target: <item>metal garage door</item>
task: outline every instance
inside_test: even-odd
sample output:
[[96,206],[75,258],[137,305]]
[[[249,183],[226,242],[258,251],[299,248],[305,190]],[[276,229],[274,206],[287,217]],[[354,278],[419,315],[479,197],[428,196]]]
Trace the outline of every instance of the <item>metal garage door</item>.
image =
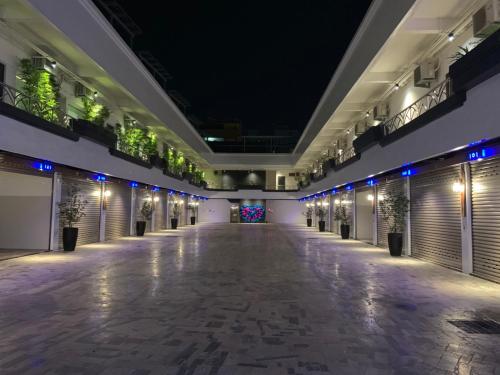
[[105,239],[110,240],[130,235],[131,196],[131,189],[125,181],[116,180],[112,180],[106,183],[106,191],[110,192],[109,197],[107,195],[105,227]]
[[460,195],[452,190],[453,183],[460,179],[460,166],[455,166],[426,173],[412,177],[410,185],[411,197],[410,202],[412,256],[451,268],[460,270],[462,266],[461,245],[461,214]]
[[[136,221],[141,221],[145,219],[141,216],[141,211],[143,204],[146,200],[151,201],[152,197],[152,192],[146,188],[140,188],[136,189],[135,212],[135,217]],[[151,220],[148,220],[146,226],[146,232],[150,232],[151,230]]]
[[471,165],[472,185],[472,223],[473,245],[473,273],[483,278],[498,282],[500,282],[500,174],[500,159],[495,159],[478,163]]
[[377,216],[377,247],[388,248],[388,242],[389,224],[384,221],[381,214],[380,204],[384,196],[390,192],[396,193],[399,192],[404,192],[404,179],[396,179],[380,182],[377,186],[377,204],[376,208]]
[[167,211],[167,194],[165,190],[161,190],[155,193],[155,209],[154,213],[155,219],[155,231],[158,231],[162,229],[166,229],[166,225],[167,221],[166,217]]
[[[83,199],[87,200],[87,204],[85,208],[85,215],[81,218],[80,222],[75,225],[79,229],[77,245],[93,243],[99,241],[100,223],[101,197],[101,183],[92,179],[85,173],[68,171],[62,174],[62,186],[61,199],[64,200],[68,195],[68,190],[71,185],[77,186],[80,190]],[[62,248],[62,233],[63,223],[60,219],[59,242],[59,247]]]
[[350,191],[345,191],[341,193],[341,204],[345,209],[346,214],[348,218],[348,222],[350,226],[350,230],[349,235],[350,238],[353,238],[354,233],[353,226],[353,212],[354,198],[354,194],[352,190]]

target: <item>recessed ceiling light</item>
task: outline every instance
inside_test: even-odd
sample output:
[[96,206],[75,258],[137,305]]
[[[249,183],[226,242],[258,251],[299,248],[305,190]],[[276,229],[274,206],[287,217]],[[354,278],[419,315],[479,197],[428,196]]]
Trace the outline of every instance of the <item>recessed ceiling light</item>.
[[448,41],[451,42],[455,39],[455,36],[453,32],[450,32],[448,35]]

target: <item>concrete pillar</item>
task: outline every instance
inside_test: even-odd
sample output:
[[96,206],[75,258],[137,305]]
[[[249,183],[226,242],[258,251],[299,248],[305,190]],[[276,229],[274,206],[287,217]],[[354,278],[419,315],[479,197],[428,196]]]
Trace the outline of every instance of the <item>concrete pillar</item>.
[[50,222],[50,230],[49,245],[49,249],[53,251],[58,250],[59,228],[59,204],[61,200],[62,188],[62,179],[60,173],[56,172],[53,174],[52,185],[51,213]]
[[461,199],[462,211],[461,219],[462,237],[462,272],[469,274],[473,272],[473,256],[472,233],[472,185],[470,164],[465,162],[462,166],[462,177],[464,188]]
[[157,194],[156,192],[152,191],[151,194],[151,202],[153,210],[152,212],[151,221],[151,232],[155,232],[156,230],[156,222],[155,213],[157,204],[155,201]]
[[135,235],[135,224],[136,220],[135,215],[136,197],[137,197],[135,188],[131,188],[131,200],[130,219],[130,229],[129,233],[131,236]]
[[[406,253],[404,253],[408,256],[411,256],[411,212],[409,211],[406,216],[406,235],[404,241],[405,243],[406,241]],[[407,176],[406,178],[405,176],[404,188],[405,194],[408,200],[412,199],[411,198],[410,191],[410,185],[411,181],[409,176]]]
[[99,240],[100,242],[105,241],[105,235],[106,213],[106,207],[105,186],[105,182],[101,182],[100,185],[101,185],[100,190],[101,188],[100,199],[100,211]]
[[378,226],[377,205],[377,201],[378,189],[377,185],[375,185],[372,190],[373,199],[372,204],[372,243],[375,245],[379,244],[378,243],[378,229],[377,231]]
[[356,203],[356,189],[351,189],[352,195],[352,237],[353,239],[357,239],[357,225],[356,210],[357,212]]

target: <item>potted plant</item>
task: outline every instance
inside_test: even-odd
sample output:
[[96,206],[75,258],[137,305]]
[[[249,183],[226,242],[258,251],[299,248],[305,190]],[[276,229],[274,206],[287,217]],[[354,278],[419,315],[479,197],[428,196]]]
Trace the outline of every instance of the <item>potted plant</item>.
[[83,216],[85,216],[85,206],[87,205],[87,201],[83,199],[79,188],[75,185],[70,185],[68,191],[67,198],[63,201],[59,203],[59,210],[60,216],[63,221],[63,247],[64,251],[74,251],[78,237],[78,228],[73,227],[74,224],[78,223]]
[[180,215],[180,203],[177,201],[175,201],[173,205],[173,208],[171,218],[171,228],[173,229],[177,229],[178,223],[178,219]]
[[349,222],[349,218],[346,212],[345,207],[340,205],[341,206],[337,206],[334,214],[334,218],[336,221],[340,221],[341,225],[340,227],[341,231],[341,238],[344,239],[348,239],[349,237],[350,227]]
[[306,211],[302,213],[305,217],[306,216],[307,227],[311,227],[312,226],[312,222],[313,208],[311,204],[307,202],[306,207]]
[[402,256],[403,238],[403,232],[405,228],[405,223],[406,215],[409,209],[409,200],[403,192],[389,192],[380,203],[380,207],[382,218],[385,222],[389,224],[388,243],[391,256]]
[[149,200],[145,200],[141,208],[140,213],[141,217],[145,220],[136,221],[136,232],[137,236],[143,236],[145,232],[146,228],[147,221],[151,220],[153,212],[153,206],[151,201]]
[[317,207],[316,208],[316,216],[318,216],[319,222],[318,220],[319,227],[319,231],[321,232],[325,232],[325,220],[324,220],[327,213],[327,209],[328,203],[326,202],[317,202],[319,203]]
[[110,115],[110,111],[106,106],[99,104],[93,99],[84,97],[81,98],[83,107],[83,116],[79,119],[71,119],[71,126],[74,132],[109,147],[115,147],[117,140],[117,136],[114,131],[105,126],[105,123]]
[[195,225],[196,221],[196,209],[198,205],[197,202],[193,202],[189,205],[189,209],[191,213],[190,219],[191,225]]

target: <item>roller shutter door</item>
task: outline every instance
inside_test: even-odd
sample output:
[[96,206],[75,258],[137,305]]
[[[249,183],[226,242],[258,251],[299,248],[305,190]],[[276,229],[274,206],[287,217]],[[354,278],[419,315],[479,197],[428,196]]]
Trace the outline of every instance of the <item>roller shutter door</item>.
[[161,190],[161,191],[155,193],[155,198],[159,198],[155,203],[155,209],[154,213],[155,217],[155,231],[158,231],[162,229],[166,229],[167,196],[166,191]]
[[426,173],[412,177],[410,185],[411,197],[410,211],[411,219],[411,232],[412,255],[418,258],[458,270],[462,269],[461,232],[461,215],[460,194],[452,191],[452,186],[460,177],[460,166],[454,166],[443,169]]
[[[141,216],[141,210],[144,202],[147,200],[151,200],[152,198],[152,192],[149,190],[145,188],[139,188],[141,189],[136,189],[135,211],[135,217],[137,221],[141,221],[145,219]],[[146,232],[151,232],[151,220],[148,220],[146,226]]]
[[110,240],[130,235],[131,196],[131,190],[126,182],[117,180],[112,180],[106,183],[106,190],[111,192],[111,195],[107,197],[107,203],[105,225],[105,239]]
[[[71,185],[77,186],[80,190],[83,199],[88,201],[85,210],[85,215],[81,218],[80,222],[74,226],[79,228],[77,245],[81,245],[98,242],[99,241],[100,223],[101,197],[101,183],[92,179],[84,173],[71,172],[62,175],[62,183],[61,200],[67,199],[68,194],[68,190]],[[60,219],[59,242],[59,247],[62,248],[62,230],[64,223]]]
[[472,185],[472,223],[473,245],[473,273],[477,276],[497,282],[500,282],[500,159],[485,161],[471,165]]
[[383,219],[381,214],[380,205],[381,201],[385,195],[391,192],[395,193],[400,192],[404,192],[404,179],[397,179],[381,182],[377,186],[377,204],[376,208],[377,216],[377,246],[388,249],[388,241],[389,225]]

